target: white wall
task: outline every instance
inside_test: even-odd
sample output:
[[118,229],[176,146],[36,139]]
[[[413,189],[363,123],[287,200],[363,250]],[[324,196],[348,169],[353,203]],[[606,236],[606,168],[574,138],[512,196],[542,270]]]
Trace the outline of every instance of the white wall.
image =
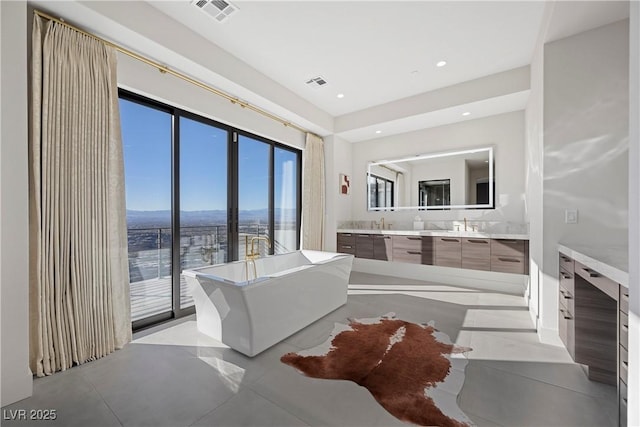
[[0,2],[0,38],[1,42],[0,57],[0,91],[1,95],[0,114],[1,143],[0,148],[0,273],[1,373],[0,404],[4,406],[32,395],[32,377],[29,367],[29,320],[28,313],[29,299],[28,198],[27,158],[27,10],[25,2]]
[[121,54],[118,57],[118,86],[169,104],[257,134],[297,148],[303,148],[305,143],[305,135],[301,132],[254,112],[239,107],[222,98],[217,96],[175,77],[161,73],[139,61]]
[[503,221],[522,223],[524,219],[525,166],[524,161],[524,115],[523,110],[509,113],[443,126],[361,142],[353,144],[353,164],[352,211],[354,220],[379,220],[382,212],[368,212],[366,202],[366,179],[367,163],[375,160],[401,158],[408,155],[493,145],[495,149],[496,203],[498,208],[491,210],[414,211],[404,211],[384,212],[385,222],[398,223],[410,223],[418,213],[424,220],[457,220],[465,217],[476,220]]
[[351,194],[345,195],[339,193],[339,174],[345,174],[353,179],[352,166],[352,144],[343,140],[337,136],[329,136],[324,139],[325,153],[326,199],[325,210],[325,230],[324,249],[330,251],[335,251],[337,247],[336,236],[337,226],[340,222],[351,220],[352,214],[351,202],[353,191],[353,183],[351,186]]
[[628,426],[640,426],[640,399],[640,220],[640,76],[640,2],[635,1],[630,3],[630,66],[629,70],[630,82],[630,108],[629,113],[630,121],[629,134],[630,138],[629,151],[629,274],[629,299],[629,342],[628,403]]
[[[626,247],[628,242],[628,118],[629,105],[628,78],[628,21],[625,20],[546,44],[544,50],[544,96],[543,247],[540,328],[542,338],[557,340],[558,243]],[[579,209],[579,224],[565,224],[565,209]]]

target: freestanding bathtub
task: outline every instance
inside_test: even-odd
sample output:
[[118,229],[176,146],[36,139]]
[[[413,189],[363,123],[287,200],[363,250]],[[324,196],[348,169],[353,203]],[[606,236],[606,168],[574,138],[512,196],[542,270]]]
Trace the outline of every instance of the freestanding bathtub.
[[255,279],[251,262],[240,261],[182,271],[195,301],[198,330],[248,356],[254,356],[310,324],[346,303],[347,297],[347,287],[353,259],[352,255],[316,251],[303,250],[295,252],[259,258],[254,261],[257,274]]

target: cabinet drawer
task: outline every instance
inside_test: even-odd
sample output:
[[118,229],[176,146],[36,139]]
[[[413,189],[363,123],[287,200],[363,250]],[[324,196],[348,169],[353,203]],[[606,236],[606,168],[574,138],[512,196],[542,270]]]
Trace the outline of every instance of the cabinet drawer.
[[524,257],[525,251],[525,247],[524,240],[510,239],[491,239],[491,255],[501,255],[515,257]]
[[620,366],[619,375],[622,380],[626,382],[627,382],[628,374],[628,354],[627,350],[623,347],[620,347]]
[[422,236],[403,236],[393,235],[393,248],[403,249],[418,250],[422,250]]
[[393,248],[393,262],[399,262],[415,264],[422,264],[423,253],[419,250],[406,249],[398,248]]
[[345,253],[355,255],[355,245],[340,244],[339,242],[337,249],[337,251],[341,253]]
[[580,276],[593,285],[612,298],[617,301],[619,297],[619,284],[604,276],[592,269],[584,265],[577,261],[574,261],[575,274]]
[[374,254],[373,252],[374,242],[372,237],[368,234],[356,234],[355,238],[356,240],[356,254],[355,252],[356,257],[362,258],[373,259]]
[[575,331],[575,324],[573,314],[569,312],[567,308],[560,304],[558,316],[559,320],[559,334],[562,341],[573,359],[575,358],[575,341],[574,337]]
[[392,261],[392,241],[391,236],[387,235],[372,235],[373,245],[373,256],[375,260]]
[[462,257],[461,238],[435,237],[435,265],[441,266],[461,268],[462,264]]
[[568,256],[564,254],[560,253],[559,256],[559,263],[560,267],[564,269],[567,272],[573,274],[574,272],[574,263],[573,259]]
[[573,273],[570,273],[566,271],[562,268],[560,268],[559,279],[560,286],[566,290],[570,292],[571,295],[573,295],[575,287],[574,282],[574,277]]
[[559,302],[565,307],[573,314],[575,311],[575,301],[574,296],[572,292],[564,288],[561,283],[559,290]]
[[524,266],[524,257],[508,256],[491,255],[491,271],[498,272],[521,274],[524,274],[525,269]]
[[464,238],[462,240],[462,268],[489,271],[491,266],[490,263],[490,239]]
[[343,244],[351,245],[355,245],[355,235],[351,233],[338,233],[337,235],[337,239],[338,245]]
[[620,387],[619,388],[619,408],[620,420],[619,425],[622,427],[627,427],[627,386],[625,382],[621,381],[619,383]]
[[628,315],[620,311],[619,325],[620,345],[628,349]]
[[628,314],[629,298],[629,292],[628,288],[621,285],[620,286],[620,311],[621,311]]

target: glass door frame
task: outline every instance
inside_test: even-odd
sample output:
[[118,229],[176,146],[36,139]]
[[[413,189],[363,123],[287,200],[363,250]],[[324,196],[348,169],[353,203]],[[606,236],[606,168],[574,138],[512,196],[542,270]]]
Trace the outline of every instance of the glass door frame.
[[[181,272],[180,243],[180,118],[190,119],[223,130],[227,132],[227,245],[228,255],[227,262],[238,261],[239,235],[239,143],[240,135],[269,145],[269,189],[268,216],[269,237],[272,243],[275,231],[274,174],[275,148],[279,148],[296,154],[296,198],[296,249],[300,249],[302,198],[302,150],[274,141],[179,108],[155,100],[119,87],[118,92],[119,98],[133,102],[171,114],[172,119],[171,142],[171,227],[172,241],[171,245],[172,297],[172,308],[168,311],[164,312],[132,322],[132,329],[136,331],[155,325],[161,322],[190,315],[195,313],[195,306],[182,308],[180,297],[180,276]],[[275,246],[273,243],[268,253],[273,254]]]

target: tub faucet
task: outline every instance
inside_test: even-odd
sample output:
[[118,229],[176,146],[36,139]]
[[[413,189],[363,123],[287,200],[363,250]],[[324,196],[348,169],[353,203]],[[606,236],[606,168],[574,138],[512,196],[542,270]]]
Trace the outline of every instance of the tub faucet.
[[[260,257],[259,248],[259,241],[261,240],[265,241],[268,248],[271,248],[271,243],[269,238],[265,236],[256,236],[251,238],[251,251],[249,255],[254,259]],[[258,242],[258,244],[257,251],[254,246],[254,242]]]

